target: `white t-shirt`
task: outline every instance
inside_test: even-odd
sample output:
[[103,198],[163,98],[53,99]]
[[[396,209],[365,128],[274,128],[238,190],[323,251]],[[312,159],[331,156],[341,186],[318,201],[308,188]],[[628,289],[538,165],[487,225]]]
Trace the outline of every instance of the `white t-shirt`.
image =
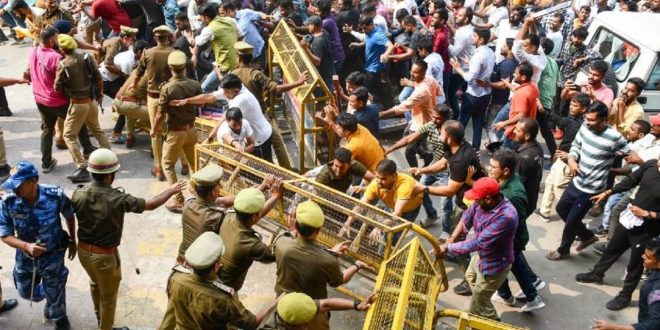
[[[119,53],[114,57],[113,62],[116,68],[123,72],[125,74],[129,76],[136,63],[135,55],[131,48],[129,50]],[[99,71],[104,81],[114,81],[120,77],[112,73],[105,67],[105,63],[102,62],[99,66]]]
[[224,94],[224,90],[221,88],[212,94],[218,99],[226,100],[230,108],[235,107],[241,109],[244,118],[250,125],[253,131],[255,139],[255,146],[259,146],[272,136],[272,127],[262,112],[260,104],[253,94],[243,85],[240,91],[233,99],[228,99]]
[[217,137],[216,138],[218,142],[224,143],[223,136],[230,134],[233,140],[237,140],[244,149],[247,144],[247,138],[253,137],[253,131],[249,123],[246,119],[242,119],[242,125],[241,130],[238,134],[233,131],[229,126],[228,122],[226,121],[222,123],[217,133]]
[[512,27],[508,19],[504,19],[506,20],[501,20],[497,29],[497,34],[496,45],[495,49],[496,63],[499,63],[504,60],[504,57],[501,53],[502,46],[506,43],[506,39],[511,38],[516,39],[517,35],[521,28],[521,24],[516,27]]

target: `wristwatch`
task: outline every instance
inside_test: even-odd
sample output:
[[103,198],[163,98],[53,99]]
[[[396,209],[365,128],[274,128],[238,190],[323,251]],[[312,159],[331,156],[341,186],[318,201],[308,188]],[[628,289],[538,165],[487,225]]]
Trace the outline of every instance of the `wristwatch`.
[[358,307],[361,303],[361,301],[357,300],[355,300],[353,304],[354,311],[355,310],[359,310]]
[[429,194],[429,187],[427,186],[424,187],[424,192],[425,194]]

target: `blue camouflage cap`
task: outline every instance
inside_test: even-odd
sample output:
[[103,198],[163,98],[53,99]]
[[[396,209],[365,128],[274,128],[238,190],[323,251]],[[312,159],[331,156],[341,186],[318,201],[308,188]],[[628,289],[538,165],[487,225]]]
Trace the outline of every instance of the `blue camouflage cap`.
[[28,161],[19,161],[17,165],[13,168],[10,173],[10,177],[3,183],[3,188],[14,191],[26,180],[30,179],[34,177],[38,177],[38,171],[32,163]]

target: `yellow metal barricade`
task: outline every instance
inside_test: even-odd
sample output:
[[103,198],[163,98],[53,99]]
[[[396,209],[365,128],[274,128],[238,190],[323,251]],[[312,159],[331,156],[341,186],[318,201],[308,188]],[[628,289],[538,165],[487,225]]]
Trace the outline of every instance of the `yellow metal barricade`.
[[[327,130],[316,126],[315,119],[319,103],[332,101],[333,97],[331,93],[305,51],[301,46],[295,34],[284,20],[281,20],[271,35],[268,42],[268,61],[270,77],[274,77],[275,68],[279,67],[285,81],[290,82],[297,81],[304,72],[308,72],[308,78],[304,84],[288,92],[281,94],[284,102],[284,113],[288,119],[288,124],[294,135],[293,141],[298,149],[298,168],[302,173],[311,168],[315,167],[321,154],[325,154],[328,159],[333,157],[335,139],[333,134],[327,134],[327,140],[320,144],[317,135]],[[274,95],[270,95],[271,102],[275,99]]]
[[398,250],[387,260],[383,262],[379,272],[375,287],[378,292],[376,299],[368,311],[364,325],[362,330],[399,330],[403,329],[418,330],[429,330],[434,328],[437,322],[444,318],[458,319],[453,323],[442,322],[445,328],[464,330],[469,329],[492,330],[510,330],[523,329],[518,327],[472,315],[462,311],[447,309],[436,311],[436,303],[439,293],[445,289],[446,285],[443,281],[444,274],[438,272],[434,266],[430,256],[426,253],[419,239],[415,237],[402,248]]
[[194,124],[196,129],[199,143],[203,143],[209,136],[210,133],[216,125],[218,121],[211,119],[201,118],[197,117]]
[[[365,204],[359,200],[317,183],[313,180],[247,154],[239,153],[229,146],[218,144],[196,146],[196,169],[202,168],[210,163],[215,163],[224,168],[225,172],[221,182],[221,195],[234,194],[244,188],[260,184],[266,176],[273,175],[283,181],[283,197],[280,202],[268,215],[267,219],[260,221],[258,225],[271,233],[273,238],[283,230],[289,227],[288,216],[299,202],[312,200],[318,203],[324,211],[325,221],[318,238],[319,243],[329,248],[347,239],[337,235],[348,217],[352,216],[354,220],[350,235],[351,245],[345,256],[354,260],[361,260],[378,270],[383,262],[391,256],[407,241],[414,237],[422,237],[429,248],[439,249],[438,241],[422,228],[373,206]],[[339,291],[353,297],[361,297],[371,291],[372,286],[355,288],[343,287]],[[438,290],[446,290],[447,282],[444,266],[441,261],[433,265],[442,283]],[[373,228],[381,228],[384,237],[374,243],[367,237]],[[361,273],[366,278],[375,281],[375,274]],[[384,220],[390,220],[393,225],[383,225]]]

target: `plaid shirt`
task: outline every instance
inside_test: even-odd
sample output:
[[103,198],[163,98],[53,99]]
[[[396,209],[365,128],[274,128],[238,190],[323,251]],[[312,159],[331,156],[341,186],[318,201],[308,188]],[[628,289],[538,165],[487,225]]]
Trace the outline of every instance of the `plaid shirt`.
[[[587,65],[592,61],[601,59],[602,57],[600,53],[583,45],[579,48],[573,48],[572,43],[569,41],[564,43],[564,47],[559,57],[558,62],[561,62],[560,74],[557,83],[557,87],[563,88],[565,81],[569,79],[574,79],[581,68]],[[580,58],[587,58],[579,67],[574,66],[574,61]]]
[[496,207],[489,211],[484,210],[477,202],[473,203],[463,214],[461,220],[465,229],[469,230],[474,227],[475,235],[469,239],[461,242],[449,244],[447,248],[448,252],[456,254],[467,254],[476,251],[479,257],[479,271],[485,275],[494,275],[501,272],[511,265],[514,259],[514,253],[513,249],[514,239],[518,223],[518,216],[515,208],[508,199],[503,197],[502,201]]

